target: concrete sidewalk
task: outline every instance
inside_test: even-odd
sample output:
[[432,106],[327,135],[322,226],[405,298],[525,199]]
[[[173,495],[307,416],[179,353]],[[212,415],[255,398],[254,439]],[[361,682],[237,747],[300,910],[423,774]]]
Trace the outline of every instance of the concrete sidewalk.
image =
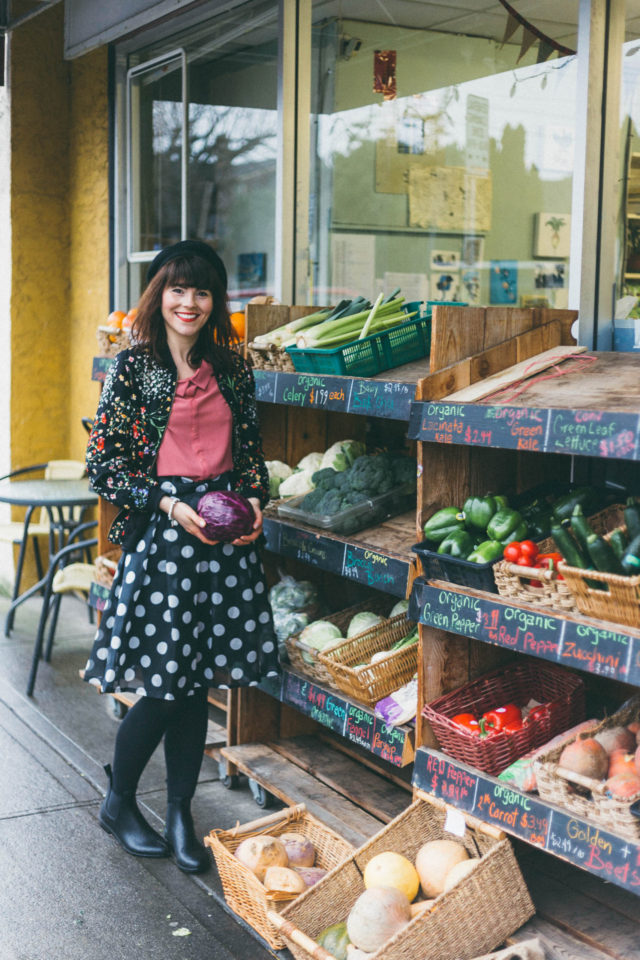
[[[11,638],[0,638],[0,748],[3,766],[0,782],[0,960],[208,960],[232,958],[267,958],[273,954],[225,906],[215,866],[201,878],[185,875],[170,861],[131,858],[98,826],[97,813],[107,783],[101,764],[110,760],[118,723],[109,697],[101,697],[79,678],[94,632],[83,603],[68,595],[63,600],[51,664],[41,663],[33,698],[24,696],[39,610],[38,598],[19,607]],[[239,791],[227,791],[218,780],[217,763],[205,756],[193,812],[199,836],[216,827],[226,828],[261,816],[245,782]],[[164,759],[160,746],[141,780],[139,801],[154,827],[162,829],[165,808]],[[8,602],[0,597],[0,621],[3,625]]]

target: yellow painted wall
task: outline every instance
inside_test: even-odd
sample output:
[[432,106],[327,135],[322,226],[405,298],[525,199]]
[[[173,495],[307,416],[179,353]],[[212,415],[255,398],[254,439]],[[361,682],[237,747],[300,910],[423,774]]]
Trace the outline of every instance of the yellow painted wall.
[[14,31],[11,49],[11,207],[12,231],[11,330],[11,462],[14,467],[67,455],[69,348],[69,226],[68,201],[69,113],[69,65],[62,60],[62,4],[57,6]]
[[[68,63],[63,58],[63,4],[59,4],[21,26],[13,33],[11,51],[11,209],[12,227],[11,274],[11,402],[10,419],[12,468],[59,458],[83,459],[87,436],[80,417],[94,415],[99,395],[98,384],[91,381],[91,361],[96,352],[96,327],[108,315],[109,265],[107,53],[105,48]],[[26,583],[33,578],[34,568],[25,570]]]
[[94,415],[99,395],[99,384],[90,380],[92,360],[97,351],[96,328],[109,314],[109,239],[107,53],[106,48],[102,48],[71,62],[71,99],[70,114],[71,126],[69,170],[70,236],[70,362],[69,367],[68,454],[72,459],[83,459],[87,436],[81,425],[81,417]]

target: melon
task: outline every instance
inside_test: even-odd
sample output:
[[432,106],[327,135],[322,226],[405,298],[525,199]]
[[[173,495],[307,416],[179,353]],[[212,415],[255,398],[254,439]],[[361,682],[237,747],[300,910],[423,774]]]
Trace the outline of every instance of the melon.
[[411,920],[410,902],[405,894],[394,888],[374,887],[366,890],[357,898],[347,918],[347,930],[350,941],[361,950],[368,952],[375,952]]
[[443,892],[448,892],[462,880],[470,874],[477,866],[479,862],[478,858],[469,858],[469,859],[461,861],[454,865],[449,871],[446,876]]
[[633,750],[636,742],[635,734],[630,731],[627,727],[619,726],[615,726],[604,730],[594,736],[594,739],[598,741],[604,748],[609,755],[616,749],[623,749],[627,751]]
[[434,902],[433,898],[428,900],[422,900],[412,903],[410,908],[411,910],[411,915],[412,919],[420,914],[425,910],[431,907]]
[[559,766],[588,778],[598,780],[604,779],[607,774],[609,762],[608,755],[604,747],[594,738],[576,739],[563,748],[558,762]]
[[419,890],[420,880],[414,865],[405,857],[390,850],[376,855],[367,863],[363,876],[365,888],[385,887],[398,889],[406,895],[409,901],[414,900]]
[[245,839],[240,843],[235,852],[235,857],[253,872],[258,879],[263,883],[267,867],[274,866],[286,867],[288,863],[288,858],[284,844],[276,838],[263,835]]
[[416,859],[416,867],[424,895],[428,898],[435,898],[443,892],[446,878],[449,872],[456,864],[469,858],[467,851],[462,844],[451,840],[443,839],[426,842],[419,850]]
[[318,937],[316,942],[337,960],[347,960],[347,950],[350,942],[347,930],[347,925],[344,921],[331,925],[324,929]]

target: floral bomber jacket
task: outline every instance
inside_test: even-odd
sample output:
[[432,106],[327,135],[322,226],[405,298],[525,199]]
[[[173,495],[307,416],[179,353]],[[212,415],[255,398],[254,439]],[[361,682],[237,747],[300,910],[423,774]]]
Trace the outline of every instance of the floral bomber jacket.
[[[137,540],[162,496],[155,471],[155,462],[172,406],[177,380],[177,370],[164,367],[142,350],[131,349],[117,354],[107,374],[87,447],[86,461],[91,485],[99,495],[122,508],[109,530],[109,539],[129,549]],[[234,466],[232,488],[245,496],[258,498],[264,507],[269,498],[267,471],[262,451],[255,399],[255,385],[251,369],[239,355],[234,353],[234,371],[217,376],[219,389],[232,411],[232,454]]]

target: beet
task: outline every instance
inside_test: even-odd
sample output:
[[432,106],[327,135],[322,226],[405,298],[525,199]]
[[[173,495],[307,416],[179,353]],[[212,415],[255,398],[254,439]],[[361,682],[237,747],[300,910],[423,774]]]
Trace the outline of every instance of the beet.
[[197,506],[197,512],[206,521],[206,525],[202,530],[203,534],[210,540],[229,542],[252,532],[255,519],[255,513],[252,505],[243,495],[229,491],[213,491],[204,494],[200,499]]

